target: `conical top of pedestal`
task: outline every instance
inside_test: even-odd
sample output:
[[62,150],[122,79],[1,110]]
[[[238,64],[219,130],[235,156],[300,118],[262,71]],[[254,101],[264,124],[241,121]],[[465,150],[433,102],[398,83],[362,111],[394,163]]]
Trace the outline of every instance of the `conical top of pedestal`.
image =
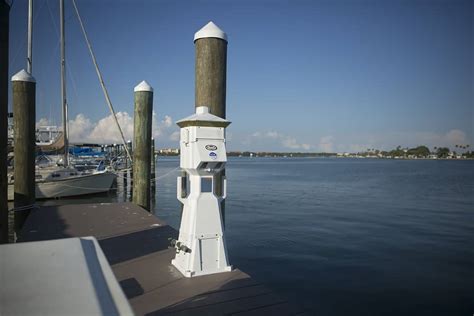
[[209,108],[206,106],[201,106],[196,108],[196,113],[192,115],[178,121],[176,123],[180,128],[191,126],[197,126],[218,127],[226,127],[231,124],[231,122],[209,113]]
[[227,42],[227,37],[226,33],[222,30],[215,24],[211,21],[207,24],[197,32],[195,33],[194,37],[194,41],[195,41],[202,38],[218,38],[223,40]]

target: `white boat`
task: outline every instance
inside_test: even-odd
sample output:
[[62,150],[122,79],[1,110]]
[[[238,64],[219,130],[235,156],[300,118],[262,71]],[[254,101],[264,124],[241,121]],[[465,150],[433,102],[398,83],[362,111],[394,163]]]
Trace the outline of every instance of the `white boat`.
[[[75,168],[46,168],[50,170],[44,170],[36,173],[35,192],[36,199],[44,199],[68,197],[100,193],[109,191],[112,186],[116,178],[116,174],[107,170],[100,171],[96,171],[92,173],[79,173]],[[14,184],[9,182],[8,189],[8,200],[11,201],[14,199]]]
[[[98,169],[103,169],[105,170],[95,170],[91,172],[81,172],[69,165],[69,155],[67,126],[68,122],[67,109],[65,71],[65,65],[64,16],[64,0],[60,0],[61,52],[61,93],[63,117],[63,124],[61,137],[58,137],[59,134],[58,129],[51,128],[43,130],[48,133],[44,135],[46,141],[51,140],[51,143],[45,144],[45,146],[52,145],[58,141],[58,138],[62,138],[62,144],[63,156],[62,165],[51,165],[51,161],[45,163],[43,167],[37,164],[35,178],[35,193],[36,199],[43,199],[65,197],[105,192],[110,190],[117,175],[105,169],[102,163]],[[14,200],[14,179],[10,173],[8,188],[8,200]],[[55,139],[51,139],[54,133]]]
[[39,146],[48,146],[54,144],[62,135],[62,133],[57,126],[40,126],[36,128],[36,145]]

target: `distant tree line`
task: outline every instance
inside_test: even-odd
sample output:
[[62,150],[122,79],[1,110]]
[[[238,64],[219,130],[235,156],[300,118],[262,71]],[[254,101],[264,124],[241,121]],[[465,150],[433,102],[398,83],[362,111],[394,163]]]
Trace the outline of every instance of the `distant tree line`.
[[[230,157],[330,157],[343,156],[354,157],[352,156],[361,157],[395,158],[458,158],[458,157],[474,159],[474,151],[468,151],[470,145],[455,145],[456,149],[467,150],[463,153],[457,153],[456,151],[452,151],[447,147],[434,147],[432,152],[427,146],[421,145],[413,148],[398,146],[394,149],[386,151],[380,150],[373,148],[368,148],[365,152],[339,154],[335,153],[300,152],[269,152],[265,151],[261,152],[243,151],[231,151],[226,154]],[[169,150],[159,150],[157,154],[164,156],[176,156],[180,154],[177,150],[172,152]]]
[[[362,153],[357,153],[362,156],[367,156],[376,155],[380,157],[386,157],[390,158],[399,157],[408,158],[412,157],[421,158],[427,158],[432,157],[443,158],[456,157],[460,156],[464,158],[474,158],[474,152],[470,151],[467,151],[459,155],[456,151],[452,151],[447,147],[434,147],[433,152],[426,146],[422,145],[412,148],[402,148],[401,146],[397,146],[395,149],[388,151],[381,151],[374,149],[367,149],[367,151]],[[468,149],[471,146],[467,145],[457,145],[454,147],[464,150]]]
[[227,153],[228,156],[239,157],[331,157],[336,156],[336,153],[321,153],[299,152],[258,152],[242,151],[244,152],[238,151],[232,151]]

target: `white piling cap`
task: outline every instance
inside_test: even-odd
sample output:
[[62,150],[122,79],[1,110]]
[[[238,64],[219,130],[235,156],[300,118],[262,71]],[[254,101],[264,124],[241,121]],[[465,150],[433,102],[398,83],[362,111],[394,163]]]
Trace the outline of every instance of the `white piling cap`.
[[134,92],[143,91],[153,92],[153,88],[145,81],[142,81],[134,88]]
[[33,76],[23,69],[11,77],[11,81],[15,81],[32,82],[36,82],[35,78]]
[[198,106],[200,107],[196,107],[196,114],[204,114],[209,113],[209,108],[206,106]]
[[218,38],[226,41],[227,43],[227,37],[226,33],[222,30],[215,24],[211,21],[209,23],[202,28],[197,32],[195,33],[194,37],[194,41],[195,41],[202,38]]

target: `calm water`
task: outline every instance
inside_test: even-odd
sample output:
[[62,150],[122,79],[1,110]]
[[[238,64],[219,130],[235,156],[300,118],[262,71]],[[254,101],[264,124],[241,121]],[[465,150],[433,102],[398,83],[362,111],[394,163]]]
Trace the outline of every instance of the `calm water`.
[[[228,195],[226,207],[227,243],[232,264],[318,315],[471,315],[474,311],[474,161],[415,161],[336,159],[234,158],[228,162]],[[155,213],[177,229],[179,225],[179,204],[176,197],[177,158],[160,158],[157,163],[158,179],[155,204]],[[117,195],[95,197],[91,200],[124,200],[124,195],[120,189]]]

